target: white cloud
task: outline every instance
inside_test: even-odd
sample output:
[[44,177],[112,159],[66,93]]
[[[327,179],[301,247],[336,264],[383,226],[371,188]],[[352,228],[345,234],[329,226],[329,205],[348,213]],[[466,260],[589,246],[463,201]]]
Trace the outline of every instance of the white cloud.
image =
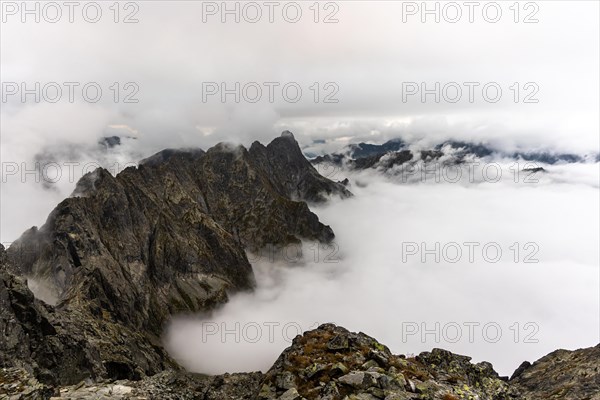
[[[173,355],[192,371],[211,373],[268,369],[299,327],[307,331],[319,323],[332,321],[353,330],[366,332],[386,344],[396,353],[417,353],[437,347],[472,356],[475,361],[489,360],[501,374],[511,374],[523,360],[532,361],[558,348],[579,348],[598,344],[600,315],[598,276],[598,170],[589,165],[587,171],[569,171],[570,166],[563,166],[561,179],[568,175],[581,177],[572,182],[553,182],[550,174],[538,184],[516,184],[509,179],[498,183],[461,184],[439,183],[400,184],[372,175],[359,177],[370,184],[363,188],[353,187],[356,197],[315,209],[321,220],[335,228],[337,251],[322,248],[315,259],[315,247],[304,247],[305,265],[288,262],[268,262],[265,258],[254,264],[258,282],[257,293],[237,295],[213,316],[176,318],[166,333],[166,345]],[[421,263],[420,253],[403,257],[403,244],[425,242],[429,250],[456,241],[464,253],[457,263],[447,262],[457,254],[449,250],[438,264],[431,254]],[[497,263],[485,262],[482,250],[485,243],[496,243],[504,253]],[[465,242],[478,242],[471,264]],[[439,332],[439,343],[431,333],[422,342],[421,335],[423,328]],[[515,253],[510,247],[519,242],[518,264],[514,262]],[[498,326],[503,330],[498,343],[492,343]],[[462,338],[455,343],[456,324],[461,328]],[[326,256],[339,258],[339,263],[324,263]],[[269,339],[269,323],[278,323],[272,331],[273,344]],[[473,324],[473,343],[469,342],[469,322]],[[540,263],[523,263],[528,255]],[[250,343],[259,331],[262,335],[256,343]],[[419,330],[417,334],[409,334],[415,323]],[[234,342],[236,330],[240,336],[239,343]],[[494,258],[495,252],[489,249],[488,256]],[[287,257],[294,260],[294,250]],[[539,343],[525,343],[534,339]]]

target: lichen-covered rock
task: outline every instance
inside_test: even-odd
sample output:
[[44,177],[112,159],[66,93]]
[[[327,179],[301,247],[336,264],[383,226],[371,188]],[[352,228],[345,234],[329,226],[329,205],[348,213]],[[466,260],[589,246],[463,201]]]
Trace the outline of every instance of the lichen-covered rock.
[[[13,397],[25,399],[45,399],[60,395],[59,399],[132,399],[267,400],[463,400],[537,400],[541,399],[598,400],[600,384],[598,380],[598,347],[570,352],[562,350],[546,356],[508,381],[500,378],[488,363],[472,364],[469,358],[438,349],[423,353],[413,359],[391,354],[385,346],[363,333],[353,333],[329,323],[295,338],[291,346],[286,349],[266,374],[258,372],[209,376],[187,373],[180,370],[167,370],[139,380],[117,379],[86,379],[75,385],[51,387],[40,383],[27,372],[17,368],[0,371],[0,400],[12,395],[30,395],[38,397]],[[340,335],[349,346],[341,350],[331,350],[327,344],[340,341]]]
[[[279,399],[288,391],[277,384],[285,377],[286,381],[294,381],[298,395],[309,400],[373,400],[377,399],[394,400],[414,399],[447,400],[474,399],[480,400],[541,399],[597,399],[600,392],[597,360],[600,347],[574,352],[561,352],[547,356],[509,382],[494,371],[492,365],[486,362],[472,364],[470,358],[439,349],[423,353],[413,358],[393,355],[388,348],[363,333],[353,333],[332,324],[325,324],[294,339],[292,345],[286,349],[267,373],[257,395],[258,399]],[[543,371],[548,364],[556,368]],[[557,366],[559,361],[564,363],[561,368]]]
[[510,384],[521,393],[523,400],[545,399],[550,400],[583,400],[600,400],[600,344],[592,348],[575,350],[576,351],[558,350],[545,356],[532,364],[527,363],[517,370],[510,380]]
[[16,368],[0,368],[0,399],[21,400],[46,400],[55,393],[53,388],[41,383],[34,377],[24,369]]

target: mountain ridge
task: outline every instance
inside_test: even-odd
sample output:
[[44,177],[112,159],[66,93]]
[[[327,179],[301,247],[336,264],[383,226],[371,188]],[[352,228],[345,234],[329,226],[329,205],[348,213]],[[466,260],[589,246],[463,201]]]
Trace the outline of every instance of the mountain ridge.
[[[62,201],[51,213],[43,226],[31,228],[9,247],[4,268],[18,276],[32,278],[44,284],[58,299],[55,308],[42,307],[32,312],[39,319],[48,309],[58,316],[56,323],[60,325],[71,317],[80,324],[90,325],[90,340],[108,343],[108,351],[98,355],[90,353],[86,361],[88,375],[130,378],[152,374],[173,363],[161,347],[160,338],[165,324],[174,314],[210,311],[227,301],[231,293],[252,290],[255,284],[253,271],[245,253],[268,246],[283,246],[305,240],[328,242],[334,238],[333,229],[321,223],[306,202],[322,202],[330,195],[351,196],[344,187],[321,176],[303,156],[294,137],[285,134],[267,146],[255,143],[250,150],[220,143],[207,151],[173,152],[155,162],[127,168],[115,176],[100,168],[86,175],[78,182],[73,196]],[[103,324],[114,327],[113,334],[122,326],[126,331],[112,339],[102,331]],[[69,344],[64,343],[55,356],[60,360]],[[52,381],[53,372],[47,369],[40,373]],[[58,373],[54,378],[68,384]],[[150,362],[136,362],[142,357]]]
[[552,165],[562,163],[600,162],[600,154],[589,154],[583,155],[572,153],[565,153],[546,151],[506,151],[483,143],[448,140],[421,150],[415,150],[411,145],[400,138],[396,138],[380,144],[374,144],[362,142],[346,146],[343,151],[326,154],[311,158],[311,162],[315,165],[326,163],[338,166],[346,166],[351,169],[360,170],[372,168],[380,168],[384,170],[418,160],[438,161],[443,158],[442,162],[459,164],[473,158],[484,159],[495,156],[499,158],[508,158],[519,161]]

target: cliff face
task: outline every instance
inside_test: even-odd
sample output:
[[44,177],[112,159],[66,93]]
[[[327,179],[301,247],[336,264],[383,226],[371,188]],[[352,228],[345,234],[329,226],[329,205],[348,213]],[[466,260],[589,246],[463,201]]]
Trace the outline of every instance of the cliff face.
[[[154,345],[147,335],[142,332],[134,330],[109,318],[93,316],[83,308],[74,307],[58,308],[48,305],[36,299],[28,288],[25,280],[9,272],[12,268],[4,259],[0,264],[0,359],[0,366],[4,367],[21,368],[42,382],[51,385],[71,384],[88,378],[97,379],[103,378],[116,379],[138,379],[145,375],[151,375],[167,368],[179,369],[160,346]],[[4,248],[0,244],[0,256],[5,255]]]
[[[293,199],[304,199],[310,202],[320,202],[325,201],[327,195],[339,195],[346,198],[351,195],[344,187],[338,184],[332,185],[330,180],[320,175],[312,166],[295,143],[295,139],[289,131],[285,131],[281,137],[275,139],[266,147],[257,142],[253,143],[249,151],[251,156],[261,168],[267,176],[273,177],[277,191],[284,196]],[[279,167],[285,165],[285,170]]]
[[[265,147],[255,143],[252,150],[220,144],[206,151],[166,151],[149,158],[137,168],[128,168],[115,178],[102,168],[84,176],[78,184],[73,196],[60,203],[40,229],[32,228],[9,248],[7,269],[21,276],[32,277],[48,286],[58,299],[56,310],[62,320],[77,316],[74,325],[83,330],[77,319],[86,326],[98,325],[98,332],[92,328],[91,340],[107,341],[110,348],[115,340],[133,343],[124,346],[131,357],[100,358],[119,367],[116,374],[130,377],[160,370],[162,365],[171,363],[162,350],[159,339],[164,323],[175,313],[207,311],[227,301],[228,292],[252,289],[255,280],[244,250],[260,249],[266,245],[281,246],[303,239],[329,241],[334,237],[331,228],[319,222],[318,217],[310,211],[305,201],[321,201],[326,198],[320,193],[350,195],[343,187],[320,176],[302,155],[297,143],[289,133]],[[111,336],[103,333],[102,325],[125,329],[128,334]],[[90,375],[114,375],[106,368],[90,368]],[[150,351],[137,351],[134,347],[139,343]],[[136,353],[150,360],[137,362]]]

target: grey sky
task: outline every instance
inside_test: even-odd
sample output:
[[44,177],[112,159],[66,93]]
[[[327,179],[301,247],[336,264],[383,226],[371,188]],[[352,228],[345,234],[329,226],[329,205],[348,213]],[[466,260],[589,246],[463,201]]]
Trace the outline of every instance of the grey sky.
[[[104,90],[101,102],[90,104],[77,95],[74,103],[35,104],[30,96],[24,105],[15,95],[2,104],[2,132],[3,156],[26,157],[29,151],[58,138],[86,143],[105,133],[108,125],[127,125],[138,133],[141,145],[153,151],[168,145],[194,145],[207,146],[223,139],[247,143],[254,139],[268,139],[283,128],[291,128],[304,144],[315,138],[355,135],[375,139],[406,134],[430,137],[436,135],[494,141],[503,140],[506,144],[590,151],[598,146],[598,54],[599,50],[598,3],[593,1],[536,1],[537,9],[520,2],[518,24],[510,2],[498,2],[503,15],[498,23],[485,22],[495,14],[489,2],[481,2],[473,10],[473,23],[468,22],[469,9],[458,2],[463,16],[458,23],[446,22],[455,12],[441,1],[439,24],[431,14],[423,24],[420,13],[402,16],[412,2],[360,1],[334,2],[336,6],[320,6],[319,20],[333,11],[338,23],[314,23],[313,2],[299,2],[303,17],[296,23],[287,23],[283,16],[284,1],[274,8],[274,23],[268,23],[268,8],[258,1],[263,17],[257,24],[243,21],[253,16],[249,8],[237,24],[229,14],[224,24],[218,15],[202,15],[210,9],[207,2],[142,1],[134,16],[140,23],[113,23],[114,11],[102,2],[102,18],[95,24],[85,22],[79,7],[74,10],[74,23],[69,23],[66,7],[61,20],[54,24],[28,16],[27,23],[20,22],[20,13],[5,16],[6,22],[2,24],[2,82],[81,82],[99,82]],[[258,103],[236,102],[230,94],[222,104],[217,94],[202,102],[203,82],[224,82],[231,88],[235,82],[280,82],[273,104],[268,101],[266,90]],[[473,104],[467,100],[467,87],[459,103],[435,102],[431,94],[423,104],[418,94],[403,101],[403,82],[426,82],[432,89],[436,82],[478,82]],[[113,103],[109,85],[135,82],[139,87],[138,104]],[[284,101],[280,88],[288,82],[297,82],[303,90],[302,98],[297,104]],[[481,86],[496,81],[504,91],[499,103],[489,103],[482,97]],[[327,81],[337,84],[336,104],[322,103],[323,97],[334,90],[322,88]],[[540,91],[533,96],[540,103],[527,105],[521,101],[535,89],[522,87],[529,81],[538,85]],[[520,102],[515,105],[510,87],[517,81],[520,87]],[[310,86],[318,81],[321,101],[315,104]],[[120,10],[120,20],[135,9]],[[530,14],[538,23],[522,22]],[[288,9],[286,16],[294,16],[293,7]]]

